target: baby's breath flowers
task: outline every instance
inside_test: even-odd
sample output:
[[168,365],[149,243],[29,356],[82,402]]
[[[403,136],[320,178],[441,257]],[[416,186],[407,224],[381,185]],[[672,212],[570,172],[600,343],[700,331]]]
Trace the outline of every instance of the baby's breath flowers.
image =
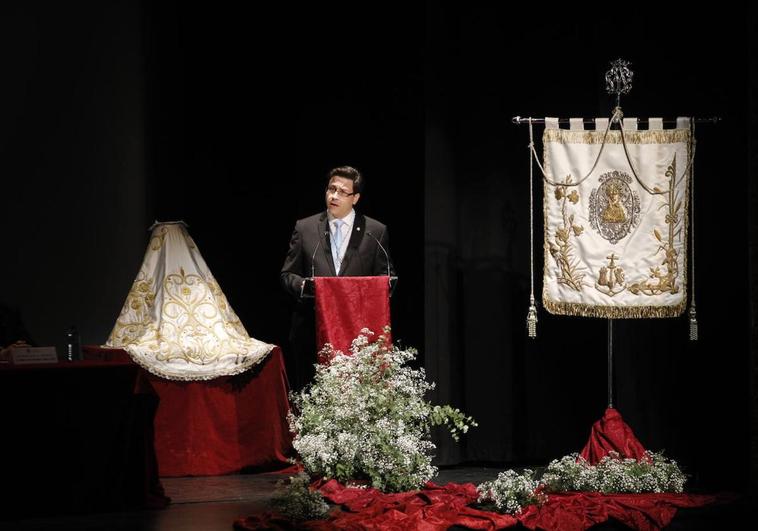
[[365,329],[352,343],[350,356],[334,350],[328,344],[320,359],[332,359],[328,365],[318,365],[313,383],[301,392],[291,395],[293,410],[288,417],[290,428],[294,435],[293,446],[298,453],[306,472],[313,478],[336,479],[343,483],[366,481],[373,487],[386,492],[401,492],[419,488],[436,474],[437,470],[431,463],[434,446],[430,439],[430,428],[434,425],[445,425],[455,438],[477,424],[472,418],[449,406],[433,406],[423,397],[434,385],[426,381],[424,368],[414,369],[405,365],[416,357],[417,351],[411,348],[403,349],[390,345],[383,334],[373,341],[369,339],[372,333]]
[[482,483],[476,487],[479,494],[478,502],[486,507],[490,505],[493,511],[510,514],[519,514],[526,506],[545,503],[547,496],[540,491],[541,483],[534,478],[533,470],[527,469],[519,473],[509,470],[499,473],[495,480]]
[[663,454],[647,451],[641,459],[622,458],[616,453],[611,453],[603,458],[598,464],[593,466],[576,453],[551,461],[541,479],[547,492],[588,491],[606,493],[659,493],[668,492],[679,493],[683,491],[686,478],[675,461],[667,459]]
[[658,453],[648,451],[640,460],[624,458],[613,452],[606,456],[596,465],[592,465],[576,453],[552,461],[544,471],[540,479],[535,479],[535,474],[530,470],[526,470],[519,474],[511,470],[500,473],[495,480],[480,484],[477,488],[479,492],[479,503],[492,506],[499,512],[516,514],[529,505],[545,503],[549,493],[570,492],[595,492],[607,494],[618,493],[682,493],[687,478],[675,461],[669,459]]

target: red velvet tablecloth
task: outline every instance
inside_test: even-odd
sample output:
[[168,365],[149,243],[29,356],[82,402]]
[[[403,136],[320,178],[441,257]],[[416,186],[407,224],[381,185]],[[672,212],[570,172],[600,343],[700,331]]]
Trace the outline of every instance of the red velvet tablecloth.
[[[191,382],[171,381],[149,374],[149,380],[160,400],[155,419],[155,445],[160,476],[200,476],[233,473],[245,469],[273,469],[288,465],[286,458],[291,450],[291,439],[286,420],[288,409],[288,385],[281,348],[275,347],[266,359],[258,366],[240,375],[207,381]],[[82,347],[86,357],[118,357],[129,354],[123,351],[93,347]]]

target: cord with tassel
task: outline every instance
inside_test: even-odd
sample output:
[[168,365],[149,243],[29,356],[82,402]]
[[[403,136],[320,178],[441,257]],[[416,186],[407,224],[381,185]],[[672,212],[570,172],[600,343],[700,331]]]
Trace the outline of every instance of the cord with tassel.
[[690,128],[691,156],[690,179],[690,214],[691,256],[690,261],[691,297],[689,311],[689,341],[698,341],[698,325],[696,313],[695,286],[695,213],[694,168],[694,160],[696,148],[695,129],[695,120],[691,117]]
[[527,324],[528,336],[531,338],[536,338],[536,328],[538,320],[537,313],[537,309],[535,303],[534,297],[532,294],[530,297],[530,304],[527,317]]
[[536,328],[538,320],[534,294],[534,248],[533,222],[534,203],[533,194],[533,155],[534,149],[532,120],[530,116],[529,121],[529,159],[530,163],[529,182],[530,212],[530,225],[529,223],[530,236],[530,304],[527,317],[527,329],[529,338],[536,338],[537,335]]

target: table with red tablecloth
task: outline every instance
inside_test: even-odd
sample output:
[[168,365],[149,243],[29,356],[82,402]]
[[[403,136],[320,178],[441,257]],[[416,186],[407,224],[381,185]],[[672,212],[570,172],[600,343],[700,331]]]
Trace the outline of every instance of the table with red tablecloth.
[[[161,476],[217,475],[237,472],[248,469],[274,469],[288,465],[286,460],[291,451],[291,439],[286,418],[288,410],[288,385],[281,348],[276,347],[259,365],[240,375],[193,382],[171,381],[149,374],[149,381],[160,400],[155,419],[155,447]],[[85,346],[83,350],[85,357],[105,359],[129,359],[129,354],[122,350]]]

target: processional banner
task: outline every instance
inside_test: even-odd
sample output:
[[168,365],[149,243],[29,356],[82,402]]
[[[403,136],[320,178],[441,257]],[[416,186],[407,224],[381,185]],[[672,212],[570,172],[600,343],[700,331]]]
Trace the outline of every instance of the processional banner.
[[571,119],[571,129],[560,129],[557,119],[546,118],[543,137],[544,159],[544,258],[543,305],[553,314],[609,318],[675,317],[681,314],[686,307],[687,261],[687,216],[693,139],[688,118],[679,118],[675,129],[663,129],[661,119],[651,118],[649,130],[636,130],[636,119],[625,119],[622,130],[610,130],[607,119],[596,119],[596,130],[583,130],[582,119]]
[[216,281],[183,223],[171,222],[154,225],[143,263],[129,292],[120,314],[105,346],[127,350],[134,361],[156,375],[173,380],[204,380],[241,373],[263,360],[274,346],[250,337]]

